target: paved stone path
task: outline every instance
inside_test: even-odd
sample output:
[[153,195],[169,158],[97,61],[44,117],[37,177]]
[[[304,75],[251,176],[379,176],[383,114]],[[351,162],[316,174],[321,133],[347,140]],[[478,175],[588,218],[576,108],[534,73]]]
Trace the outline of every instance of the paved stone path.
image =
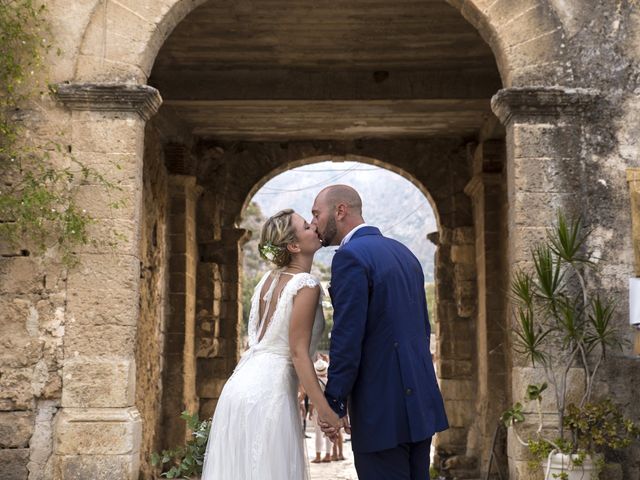
[[[311,480],[358,480],[353,462],[353,455],[350,442],[344,442],[343,452],[345,457],[345,461],[337,461],[328,463],[310,464],[310,468]],[[312,438],[307,438],[305,442],[309,459],[311,460],[315,458],[315,439],[313,431],[308,424],[307,429],[307,434]]]

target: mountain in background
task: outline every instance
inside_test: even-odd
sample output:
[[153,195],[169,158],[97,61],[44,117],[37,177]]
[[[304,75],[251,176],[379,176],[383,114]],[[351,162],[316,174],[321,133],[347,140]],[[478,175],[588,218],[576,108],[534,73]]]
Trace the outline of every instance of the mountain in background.
[[[253,263],[248,257],[256,257],[261,225],[265,218],[285,208],[292,208],[309,221],[311,217],[311,207],[316,194],[326,186],[337,183],[349,185],[355,188],[361,195],[363,202],[363,215],[367,223],[379,227],[384,235],[398,240],[411,249],[421,262],[427,283],[433,281],[433,267],[435,247],[426,237],[427,234],[437,230],[436,220],[430,205],[424,194],[409,181],[397,174],[375,166],[354,162],[324,162],[289,170],[275,177],[265,184],[251,200],[257,205],[248,207],[244,213],[242,227],[253,232],[251,241],[244,246],[245,258]],[[320,250],[316,256],[316,262],[328,267],[336,247],[328,247]],[[251,271],[259,265],[255,264],[250,267]]]

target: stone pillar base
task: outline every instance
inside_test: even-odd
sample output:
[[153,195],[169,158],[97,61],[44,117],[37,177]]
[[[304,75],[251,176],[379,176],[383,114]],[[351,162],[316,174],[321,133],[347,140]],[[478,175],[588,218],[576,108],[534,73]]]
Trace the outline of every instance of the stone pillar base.
[[140,415],[135,407],[127,408],[64,408],[56,420],[56,438],[55,442],[56,462],[56,478],[65,480],[86,479],[98,480],[117,479],[137,480],[138,475],[142,426]]

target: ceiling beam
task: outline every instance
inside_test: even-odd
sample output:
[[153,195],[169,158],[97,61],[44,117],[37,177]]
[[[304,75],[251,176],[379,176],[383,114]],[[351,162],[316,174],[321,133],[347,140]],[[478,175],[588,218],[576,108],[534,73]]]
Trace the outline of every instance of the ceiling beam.
[[501,88],[500,78],[494,69],[428,70],[386,70],[382,68],[378,70],[334,71],[272,70],[155,70],[149,80],[149,84],[157,88],[165,101],[170,100],[311,100],[442,99],[488,99]]

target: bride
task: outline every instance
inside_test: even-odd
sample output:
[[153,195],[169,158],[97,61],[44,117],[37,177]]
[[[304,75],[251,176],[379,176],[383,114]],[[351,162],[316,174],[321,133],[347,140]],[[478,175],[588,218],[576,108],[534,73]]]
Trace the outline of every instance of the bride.
[[324,328],[324,320],[321,308],[321,290],[318,280],[309,274],[314,254],[322,246],[314,226],[310,225],[299,215],[288,209],[280,212],[268,219],[263,227],[259,247],[261,256],[274,264],[277,268],[265,274],[256,287],[252,300],[248,326],[249,346],[223,389],[214,414],[203,467],[202,480],[308,480],[307,460],[297,399],[298,379],[317,410],[321,419],[339,428],[340,423],[338,417],[329,406],[320,388],[314,369],[312,359]]

